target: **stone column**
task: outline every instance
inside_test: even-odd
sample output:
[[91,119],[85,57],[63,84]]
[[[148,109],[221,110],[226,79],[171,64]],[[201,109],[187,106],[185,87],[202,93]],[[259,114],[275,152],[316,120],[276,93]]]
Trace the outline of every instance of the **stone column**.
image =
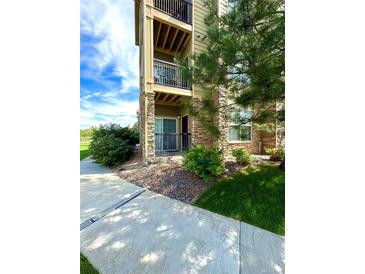
[[145,148],[146,146],[145,160],[149,163],[154,162],[155,158],[155,101],[154,96],[155,98],[155,93],[153,92],[146,92],[145,95],[146,113],[145,117],[146,131],[145,136],[146,134],[145,141],[146,143]]
[[217,96],[216,100],[217,100],[218,111],[215,118],[215,122],[220,132],[220,135],[218,139],[216,144],[218,148],[222,149],[224,157],[225,158],[229,158],[229,155],[226,154],[229,153],[228,148],[228,123],[229,113],[227,99],[227,91],[222,88],[217,92]]
[[141,121],[143,129],[143,146],[142,153],[144,162],[149,163],[153,162],[155,158],[155,102],[154,98],[155,94],[153,90],[153,60],[154,56],[153,39],[153,16],[152,12],[153,6],[153,0],[146,0],[144,23],[144,31],[143,36],[144,40],[143,49],[143,59],[144,63],[143,70],[144,70],[143,77],[143,87],[141,95],[140,94],[142,102],[140,105],[141,109],[141,116],[143,121]]
[[143,161],[145,161],[146,156],[145,151],[146,151],[145,142],[145,100],[144,92],[140,92],[139,101],[139,133],[140,141],[139,139],[141,153]]

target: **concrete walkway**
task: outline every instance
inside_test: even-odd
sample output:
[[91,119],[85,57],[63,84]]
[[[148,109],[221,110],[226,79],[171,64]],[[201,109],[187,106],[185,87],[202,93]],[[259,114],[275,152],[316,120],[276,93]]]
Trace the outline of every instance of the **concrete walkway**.
[[[87,227],[80,232],[80,250],[101,273],[275,273],[284,273],[284,238],[278,235],[244,223],[195,207],[146,190],[135,198]],[[84,221],[119,201],[129,197],[141,188],[122,180],[107,169],[99,167],[90,160],[85,160],[81,162],[80,177],[80,222]]]

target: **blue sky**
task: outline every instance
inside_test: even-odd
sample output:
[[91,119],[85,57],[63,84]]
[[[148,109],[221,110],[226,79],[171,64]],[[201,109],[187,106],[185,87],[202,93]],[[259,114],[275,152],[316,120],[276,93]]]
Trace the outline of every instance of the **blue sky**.
[[81,0],[80,5],[80,127],[85,128],[111,122],[117,123],[123,126],[131,125],[137,121],[136,112],[138,109],[138,89],[139,85],[138,80],[139,76],[138,71],[138,48],[134,42],[134,1],[130,0]]

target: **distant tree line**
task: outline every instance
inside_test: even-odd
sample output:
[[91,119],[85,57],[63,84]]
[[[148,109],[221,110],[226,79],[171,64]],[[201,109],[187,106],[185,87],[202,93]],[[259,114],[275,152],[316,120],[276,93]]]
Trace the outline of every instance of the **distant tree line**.
[[[108,125],[112,125],[115,127],[120,127],[120,126],[116,124],[104,124],[106,125],[101,125],[97,127],[92,127],[85,129],[80,129],[80,139],[83,140],[91,140],[95,132],[96,131],[100,128],[102,127],[106,127]],[[134,126],[129,126],[128,128],[138,137],[136,137],[138,140],[139,133],[138,122],[137,122],[132,125]]]
[[85,138],[85,137],[89,137],[91,138],[93,133],[93,129],[94,130],[96,129],[93,127],[86,129],[80,129],[80,137]]

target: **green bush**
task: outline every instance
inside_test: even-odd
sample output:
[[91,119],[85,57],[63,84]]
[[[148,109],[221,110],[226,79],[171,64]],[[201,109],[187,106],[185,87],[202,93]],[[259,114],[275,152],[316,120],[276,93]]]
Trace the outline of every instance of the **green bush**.
[[183,162],[183,166],[196,175],[200,177],[205,181],[209,181],[212,176],[217,176],[223,174],[224,170],[223,157],[222,151],[217,148],[207,148],[201,145],[198,145],[190,149],[185,155]]
[[233,150],[232,154],[236,159],[237,163],[244,165],[246,165],[251,164],[252,160],[250,153],[248,151],[241,148],[238,148]]
[[139,136],[138,132],[135,128],[121,127],[120,125],[114,124],[108,124],[104,125],[101,125],[100,127],[93,130],[92,139],[93,140],[100,138],[107,135],[112,135],[117,138],[119,138],[128,142],[128,144],[133,145],[133,146],[139,142]]
[[126,127],[121,127],[115,124],[108,124],[99,127],[93,131],[92,139],[90,145],[90,152],[92,156],[96,163],[106,166],[112,167],[122,163],[129,159],[133,152],[135,144],[138,142],[138,133],[133,129]]
[[268,155],[270,155],[270,159],[274,161],[282,161],[284,159],[285,155],[285,148],[283,147],[277,147],[279,148],[275,148],[267,149],[265,150]]

